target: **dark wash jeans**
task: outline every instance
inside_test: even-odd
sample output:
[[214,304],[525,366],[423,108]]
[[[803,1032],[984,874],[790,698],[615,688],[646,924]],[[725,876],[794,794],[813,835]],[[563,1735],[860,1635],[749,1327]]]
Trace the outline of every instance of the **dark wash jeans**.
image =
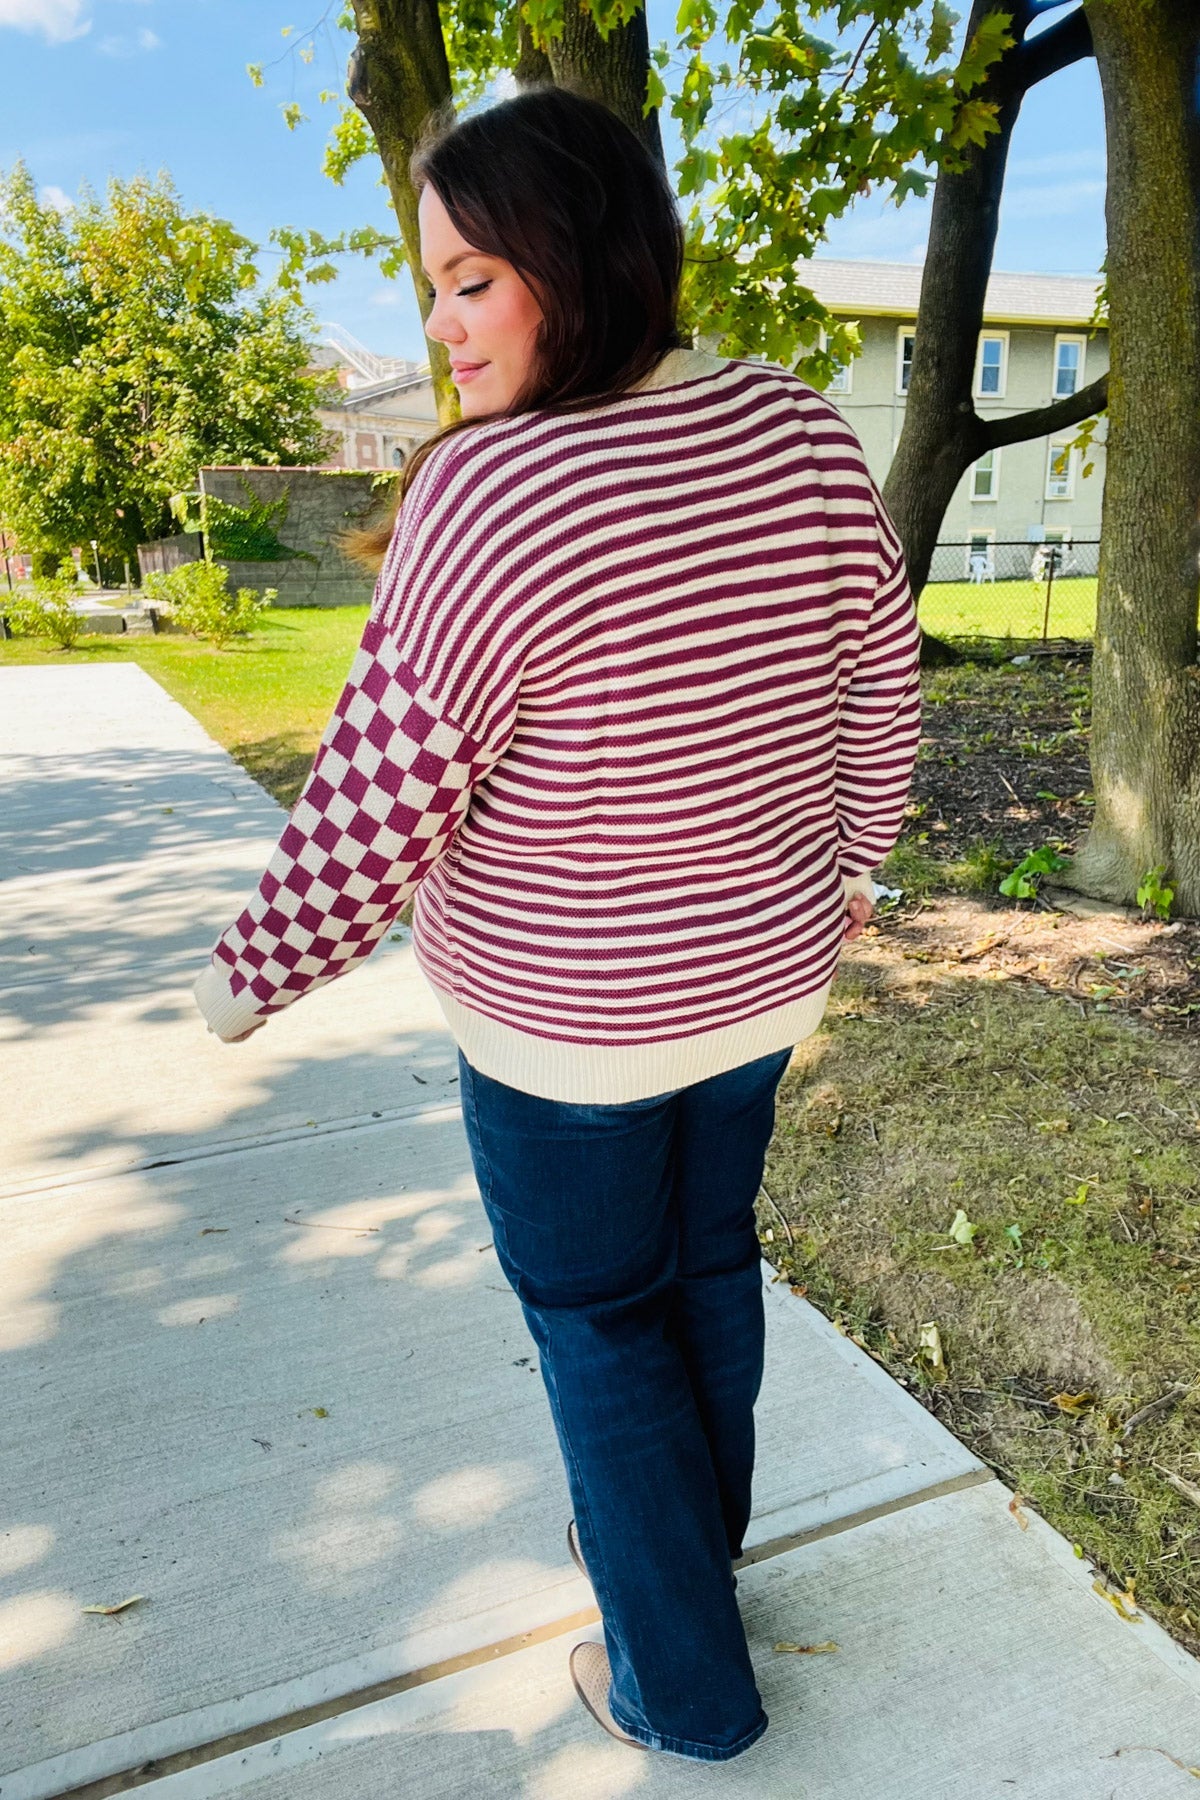
[[531,1095],[477,1072],[459,1052],[463,1115],[475,1171],[503,1271],[520,1299],[535,1344],[565,1467],[582,1551],[602,1617],[612,1672],[611,1711],[621,1728],[648,1747],[715,1762],[745,1751],[767,1728],[736,1600],[731,1560],[740,1555],[749,1518],[754,1446],[753,1410],[763,1371],[764,1308],[754,1209],[774,1121],[776,1091],[790,1059],[790,1048],[667,1094],[619,1104],[574,1104]]

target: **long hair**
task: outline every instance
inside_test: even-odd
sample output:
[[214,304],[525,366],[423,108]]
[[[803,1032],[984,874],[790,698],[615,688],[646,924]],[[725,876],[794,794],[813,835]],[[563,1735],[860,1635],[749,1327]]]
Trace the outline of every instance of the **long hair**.
[[541,83],[483,109],[456,118],[451,101],[431,114],[410,159],[409,177],[417,193],[431,184],[458,232],[472,247],[510,262],[530,287],[544,316],[536,329],[529,376],[507,406],[495,412],[451,421],[415,447],[402,469],[387,516],[341,536],[345,553],[374,571],[382,565],[404,499],[422,463],[438,443],[462,429],[538,409],[580,411],[609,402],[652,371],[667,350],[686,345],[676,323],[685,239],[666,172],[632,129],[600,102],[567,88]]

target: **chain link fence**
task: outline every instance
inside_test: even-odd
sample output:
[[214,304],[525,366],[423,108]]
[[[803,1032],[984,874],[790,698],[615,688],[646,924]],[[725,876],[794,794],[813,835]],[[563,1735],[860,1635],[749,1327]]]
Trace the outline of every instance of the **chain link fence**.
[[1004,640],[1022,644],[1090,641],[1094,635],[1099,539],[1073,539],[1049,533],[1044,541],[998,541],[982,532],[962,541],[938,543],[917,611],[923,630],[942,639]]

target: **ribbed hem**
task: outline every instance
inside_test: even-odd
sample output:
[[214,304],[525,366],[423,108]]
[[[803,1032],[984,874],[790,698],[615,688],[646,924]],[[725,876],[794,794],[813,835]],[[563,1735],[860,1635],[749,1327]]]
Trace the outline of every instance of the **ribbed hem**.
[[576,1104],[618,1104],[674,1091],[791,1046],[812,1033],[822,1021],[832,981],[819,990],[787,1005],[726,1027],[664,1042],[614,1046],[572,1043],[533,1035],[482,1015],[430,982],[452,1034],[469,1064],[483,1074],[526,1093]]
[[247,986],[239,996],[233,994],[222,965],[210,960],[193,985],[193,992],[198,1006],[214,1033],[224,1041],[229,1041],[265,1022],[265,1017],[257,1011],[253,996]]

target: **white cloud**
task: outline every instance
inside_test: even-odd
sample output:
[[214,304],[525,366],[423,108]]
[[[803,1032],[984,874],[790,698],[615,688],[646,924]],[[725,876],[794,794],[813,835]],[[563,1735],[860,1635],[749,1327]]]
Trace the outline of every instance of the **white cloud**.
[[1096,212],[1098,201],[1102,206],[1106,183],[1100,181],[1071,181],[1054,184],[1011,188],[1003,195],[1002,216],[1009,219],[1018,218],[1024,219],[1081,216],[1091,216]]
[[41,187],[39,191],[39,197],[42,203],[50,206],[59,212],[64,214],[73,209],[75,203],[67,193],[59,186],[52,184],[48,184]]
[[1090,173],[1103,174],[1106,164],[1105,153],[1101,147],[1052,153],[1040,156],[1012,159],[1008,165],[1008,174],[1013,175],[1031,174],[1041,176],[1050,173],[1063,175],[1073,173]]
[[376,307],[393,307],[401,304],[402,295],[394,284],[374,291],[369,297],[369,303]]
[[85,0],[0,0],[0,28],[8,27],[29,32],[41,32],[50,43],[65,42],[83,35],[91,29],[90,21],[81,20]]
[[[817,251],[817,256],[919,263],[924,260],[931,212],[931,201],[913,198],[899,208],[874,200],[862,203],[838,220],[831,221],[826,241]],[[873,216],[867,209],[871,204],[880,208]]]
[[142,52],[152,51],[161,47],[161,40],[153,30],[142,27],[133,35],[118,34],[107,36],[98,42],[97,49],[100,53],[110,57],[123,59],[135,56]]

